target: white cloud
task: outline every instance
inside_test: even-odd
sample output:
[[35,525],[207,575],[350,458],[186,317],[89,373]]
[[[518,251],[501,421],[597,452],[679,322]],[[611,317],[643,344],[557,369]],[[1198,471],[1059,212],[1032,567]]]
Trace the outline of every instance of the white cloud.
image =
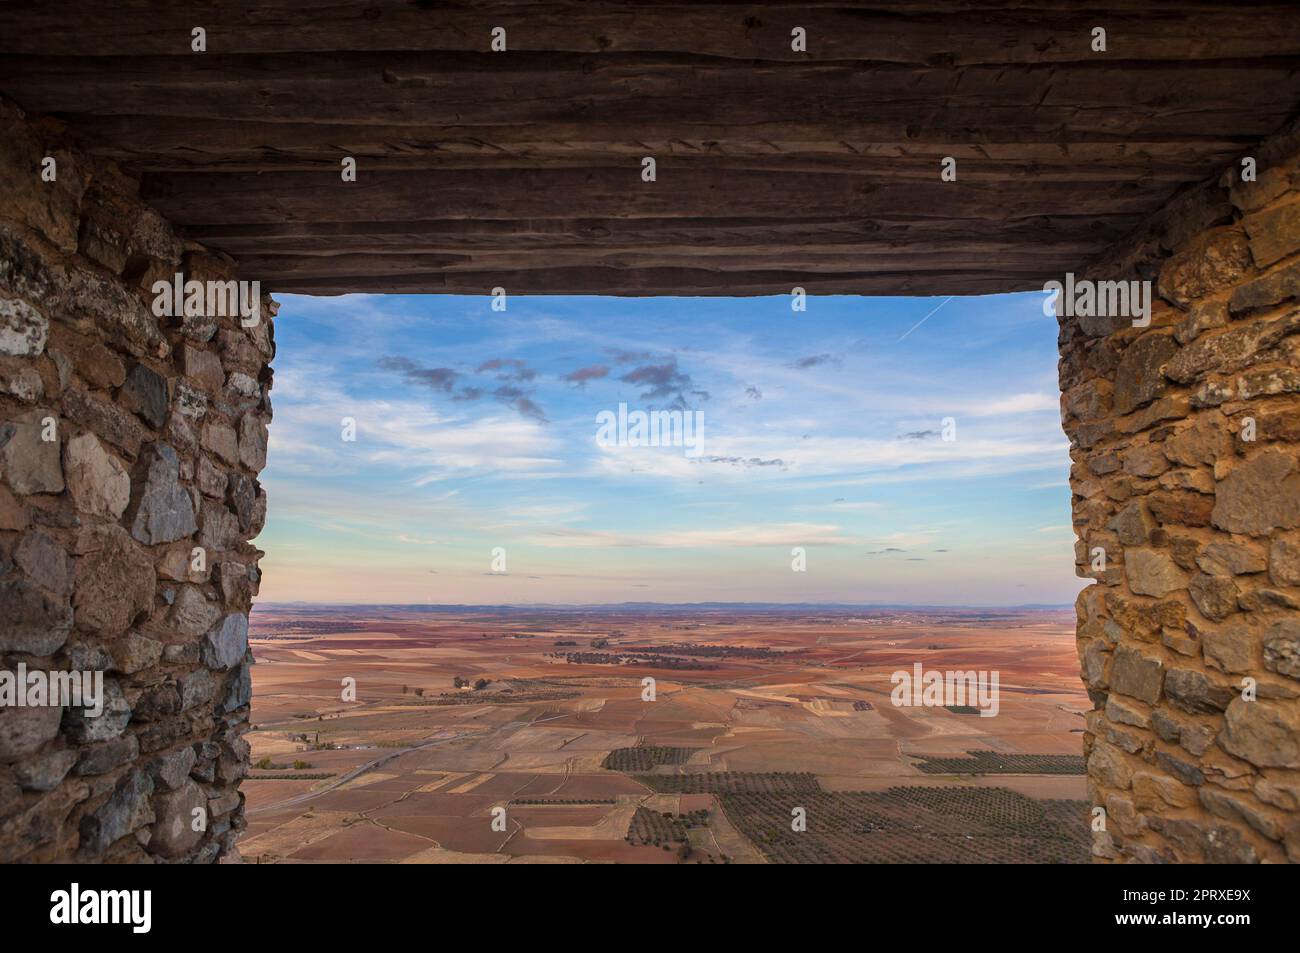
[[740,547],[813,545],[826,546],[849,545],[857,541],[842,534],[840,527],[827,524],[786,523],[782,524],[752,524],[721,528],[680,531],[663,531],[643,534],[556,527],[531,537],[528,542],[538,546],[586,548],[673,548]]

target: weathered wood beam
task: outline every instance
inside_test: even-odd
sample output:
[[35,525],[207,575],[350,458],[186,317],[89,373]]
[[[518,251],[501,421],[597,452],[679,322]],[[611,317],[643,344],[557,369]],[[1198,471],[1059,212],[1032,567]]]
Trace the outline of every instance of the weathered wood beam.
[[733,169],[723,178],[704,167],[675,168],[664,162],[657,182],[642,182],[638,164],[619,169],[372,171],[352,183],[342,182],[337,172],[197,173],[152,173],[143,178],[141,194],[164,214],[186,223],[222,224],[322,220],[400,221],[427,217],[431,209],[441,218],[571,218],[576,207],[592,218],[768,216],[879,216],[982,220],[996,210],[1000,219],[1026,218],[1068,211],[1072,214],[1138,213],[1155,205],[1172,190],[1127,182],[1070,184],[1009,176],[1003,181],[942,183],[936,174],[928,184],[884,182],[867,174],[833,173],[784,174]]
[[720,129],[709,137],[655,139],[628,125],[574,132],[585,139],[546,138],[544,129],[507,127],[490,130],[415,130],[411,128],[260,123],[203,122],[197,130],[193,121],[171,118],[156,122],[142,117],[73,115],[64,118],[81,136],[96,142],[95,153],[130,165],[139,172],[275,172],[337,170],[342,156],[355,157],[361,170],[408,171],[431,170],[628,167],[648,155],[675,165],[707,164],[714,170],[742,169],[790,173],[837,171],[874,174],[883,178],[928,179],[944,156],[958,159],[964,176],[974,179],[1012,175],[1074,181],[1115,181],[1141,179],[1184,182],[1201,177],[1207,163],[1226,164],[1254,140],[1084,142],[1065,145],[1056,142],[868,141],[827,128],[806,140],[757,138],[748,130]]
[[922,134],[969,142],[980,131],[997,131],[1003,142],[1024,133],[1053,133],[1059,141],[1085,140],[1096,134],[1136,139],[1185,135],[1187,128],[1212,129],[1214,137],[1263,136],[1290,118],[1300,97],[1300,57],[1195,67],[1149,63],[1096,63],[1018,68],[984,67],[918,69],[794,63],[739,65],[668,57],[519,54],[506,69],[494,54],[449,54],[435,59],[409,54],[334,54],[322,55],[105,59],[101,58],[25,57],[0,59],[0,85],[28,109],[49,114],[120,115],[187,118],[197,127],[208,121],[252,119],[294,124],[333,123],[468,127],[567,124],[580,128],[607,122],[688,137],[696,127],[741,129],[758,123],[777,129],[784,124],[850,132],[880,141],[903,141]]
[[[197,7],[144,0],[86,0],[72,5],[23,0],[0,4],[0,52],[29,55],[52,53],[70,56],[189,55],[191,28],[205,27],[209,53],[280,53],[328,51],[488,51],[492,28],[505,27],[510,50],[597,53],[673,52],[746,60],[874,61],[921,65],[1061,63],[1092,60],[1091,29],[1099,24],[1108,30],[1108,55],[1114,59],[1181,60],[1266,57],[1294,52],[1293,38],[1300,34],[1300,11],[1293,3],[1241,3],[1237,12],[1220,3],[1114,0],[1082,10],[1079,4],[1053,0],[1025,3],[929,2],[747,3],[587,2],[375,2],[354,5],[333,0],[271,0],[212,3]],[[799,25],[808,31],[807,53],[791,50],[791,29]]]
[[556,294],[738,296],[789,294],[794,286],[804,287],[809,294],[969,295],[1041,290],[1045,273],[1037,270],[1014,274],[994,269],[959,273],[936,263],[934,269],[909,268],[898,272],[824,275],[795,270],[722,272],[696,268],[631,269],[590,267],[480,272],[436,272],[378,276],[341,269],[328,277],[291,278],[262,273],[266,287],[276,293],[326,294],[380,293],[489,294],[494,287],[503,287],[512,294]]

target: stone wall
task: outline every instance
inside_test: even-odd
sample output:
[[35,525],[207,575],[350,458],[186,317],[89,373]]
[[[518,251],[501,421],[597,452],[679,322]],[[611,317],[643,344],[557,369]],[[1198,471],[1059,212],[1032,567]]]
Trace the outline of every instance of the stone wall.
[[1071,441],[1073,504],[1079,574],[1098,580],[1077,598],[1081,670],[1093,702],[1084,738],[1092,803],[1104,809],[1104,828],[1093,835],[1097,858],[1131,861],[1300,862],[1300,300],[1300,132],[1293,130],[1253,149],[1257,181],[1244,182],[1239,164],[1215,181],[1176,197],[1146,228],[1085,271],[1088,279],[1150,279],[1154,287],[1152,323],[1136,328],[1131,319],[1061,318],[1062,422]]
[[[247,613],[258,586],[258,551],[247,542],[262,526],[266,500],[256,478],[265,462],[274,304],[266,298],[257,325],[232,317],[156,318],[151,286],[178,273],[201,280],[233,278],[232,263],[178,238],[166,222],[137,199],[137,183],[114,167],[88,159],[63,143],[57,126],[29,121],[15,106],[0,102],[0,342],[0,670],[103,672],[105,708],[97,718],[74,706],[0,704],[0,861],[209,861],[238,858],[233,844],[244,823],[239,782],[248,765],[247,725],[250,690]],[[54,182],[42,180],[46,157],[53,158]]]

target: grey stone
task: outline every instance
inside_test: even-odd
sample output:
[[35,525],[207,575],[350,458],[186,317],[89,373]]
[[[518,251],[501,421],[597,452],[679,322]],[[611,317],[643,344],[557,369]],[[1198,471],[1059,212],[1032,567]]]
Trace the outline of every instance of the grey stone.
[[115,842],[154,822],[155,817],[150,802],[154,787],[152,779],[142,771],[137,770],[130,773],[120,781],[111,797],[96,810],[82,818],[81,837],[82,848],[95,854],[102,853]]
[[208,398],[202,393],[183,381],[177,383],[177,409],[182,417],[196,421],[201,420],[206,414],[208,407]]
[[14,652],[46,657],[57,651],[66,641],[73,624],[74,615],[66,599],[55,596],[43,590],[28,580],[9,578],[0,581],[0,652]]
[[215,352],[186,344],[183,350],[184,371],[185,377],[213,395],[220,391],[225,376],[219,357]]
[[139,696],[135,703],[133,711],[133,720],[139,722],[151,722],[167,720],[181,712],[181,700],[178,686],[173,682],[168,681],[149,689]]
[[169,401],[167,383],[166,379],[143,364],[136,364],[128,374],[119,396],[123,405],[134,412],[154,428],[159,428],[165,423]]
[[168,644],[164,649],[163,657],[165,662],[169,664],[188,666],[198,663],[200,652],[198,643]]
[[23,300],[9,299],[0,299],[0,354],[15,356],[34,356],[43,353],[48,336],[49,322],[40,312]]
[[1110,521],[1107,527],[1117,534],[1121,542],[1128,547],[1148,543],[1151,531],[1157,526],[1142,501],[1132,501]]
[[201,455],[198,464],[198,484],[203,495],[219,499],[223,497],[226,491],[227,483],[227,477],[225,472],[210,461],[206,455]]
[[174,449],[162,443],[154,445],[143,489],[134,504],[132,514],[132,536],[148,545],[170,542],[193,535],[197,528],[192,500],[179,482],[179,460]]
[[[34,410],[11,422],[0,425],[0,468],[9,487],[20,495],[63,492],[64,487],[63,471],[61,466],[57,414],[49,410]],[[44,440],[43,435],[51,435],[56,439]]]
[[257,518],[258,482],[238,472],[232,472],[228,475],[226,500],[235,513],[239,528],[243,534],[248,535],[256,524]]
[[189,586],[181,588],[169,617],[170,625],[182,636],[197,638],[207,632],[217,621],[221,613],[220,607],[208,601],[199,589]]
[[187,779],[178,787],[154,796],[153,809],[156,819],[149,844],[149,851],[170,858],[184,857],[202,838],[207,825],[195,830],[195,811],[207,811],[207,799],[201,790],[194,782]]
[[266,425],[259,416],[249,413],[240,420],[239,460],[245,467],[254,472],[259,472],[265,467],[268,433]]
[[99,440],[92,434],[84,434],[71,438],[65,449],[65,472],[68,488],[79,510],[87,515],[102,516],[118,520],[130,501],[130,477],[125,467],[114,457],[104,450]]
[[260,386],[257,381],[250,376],[241,372],[236,371],[229,376],[226,382],[227,389],[243,400],[255,400],[260,397],[261,391]]
[[228,425],[214,421],[209,421],[203,428],[201,442],[203,448],[212,452],[228,465],[234,465],[238,460],[239,453],[238,440],[234,429]]
[[79,758],[77,752],[69,749],[62,749],[33,755],[14,765],[14,777],[24,789],[45,792],[55,789],[67,775]]
[[112,645],[113,666],[116,670],[125,674],[132,674],[152,667],[161,657],[164,646],[160,641],[145,636],[137,632],[132,632]]
[[222,706],[224,712],[234,711],[249,704],[252,692],[250,667],[246,659],[229,678]]
[[31,530],[25,534],[15,552],[15,562],[30,579],[58,596],[70,593],[72,581],[71,563],[67,553],[51,536],[40,530]]
[[65,413],[69,420],[85,430],[92,432],[109,443],[125,451],[128,456],[133,457],[137,455],[148,434],[146,428],[131,414],[114,403],[98,399],[78,389],[72,389],[65,392],[63,402]]
[[1199,786],[1204,784],[1206,778],[1197,765],[1171,753],[1161,751],[1156,753],[1156,762],[1169,773],[1183,783],[1192,786]]
[[75,773],[79,776],[97,776],[106,774],[122,766],[133,762],[139,753],[139,744],[134,735],[121,735],[119,737],[86,745],[81,750],[81,757],[76,761]]
[[217,686],[215,678],[207,669],[199,669],[179,679],[179,684],[181,699],[181,707],[184,711],[206,703],[211,703]]
[[241,540],[237,518],[221,503],[209,500],[204,500],[201,507],[202,527],[199,539],[200,544],[211,553],[221,552],[232,548]]
[[86,544],[90,551],[77,560],[74,602],[78,627],[106,636],[115,636],[127,630],[141,613],[152,607],[155,584],[155,570],[152,562],[121,527],[114,525],[93,528]]
[[1161,739],[1167,742],[1177,742],[1181,736],[1184,725],[1181,719],[1165,709],[1156,709],[1151,715],[1151,727]]
[[185,783],[196,761],[197,756],[192,746],[185,746],[155,757],[148,765],[148,770],[158,785],[167,790],[173,790]]
[[1231,689],[1217,686],[1201,672],[1187,669],[1171,669],[1166,673],[1164,681],[1164,693],[1175,706],[1189,713],[1196,714],[1212,713],[1224,710],[1236,693]]
[[232,613],[226,616],[219,625],[208,634],[204,651],[204,661],[210,668],[222,670],[230,668],[243,660],[248,646],[248,620],[245,614]]
[[0,707],[0,763],[7,763],[23,758],[36,752],[58,734],[63,710],[57,706],[21,706],[5,705]]
[[113,679],[104,679],[102,709],[99,715],[94,715],[86,708],[70,707],[65,710],[63,718],[64,729],[70,738],[79,743],[105,741],[121,736],[131,718],[132,710],[119,683]]
[[186,314],[182,320],[181,332],[185,337],[197,343],[204,343],[210,340],[217,331],[218,323],[216,317],[205,314],[191,315]]
[[223,597],[228,603],[242,607],[248,602],[252,594],[252,587],[247,566],[241,563],[230,561],[224,561],[218,564],[216,574],[216,580]]

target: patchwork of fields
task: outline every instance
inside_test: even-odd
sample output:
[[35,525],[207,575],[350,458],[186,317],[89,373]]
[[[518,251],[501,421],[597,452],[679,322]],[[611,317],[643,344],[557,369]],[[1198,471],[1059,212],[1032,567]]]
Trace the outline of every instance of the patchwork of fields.
[[[1087,859],[1088,825],[1079,741],[1088,700],[1078,680],[1072,611],[755,608],[459,609],[258,606],[253,618],[254,685],[251,776],[243,782],[249,824],[239,846],[248,862],[524,863],[529,862],[731,863],[798,862],[1079,862]],[[1001,700],[995,717],[978,717],[965,706],[895,706],[890,675],[920,662],[927,670],[998,671]]]

